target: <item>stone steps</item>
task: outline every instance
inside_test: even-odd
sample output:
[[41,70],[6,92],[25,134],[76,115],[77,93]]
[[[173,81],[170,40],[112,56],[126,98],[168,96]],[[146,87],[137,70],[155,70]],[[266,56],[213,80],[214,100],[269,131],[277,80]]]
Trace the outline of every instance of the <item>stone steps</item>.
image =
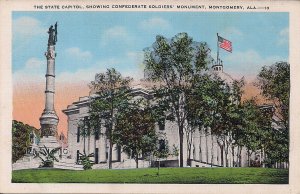
[[34,160],[26,161],[22,161],[18,160],[17,162],[12,164],[12,169],[15,170],[27,169],[38,168],[41,163],[39,160],[32,159]]
[[83,170],[83,166],[81,165],[76,164],[72,163],[60,162],[54,162],[54,166],[52,167],[60,169],[79,170]]
[[[113,162],[112,164],[112,168],[115,169],[125,169],[136,168],[136,165],[135,160],[131,159],[132,160],[128,159],[120,162]],[[102,163],[98,164],[94,164],[92,168],[95,169],[108,169],[108,163]],[[145,168],[150,167],[149,161],[139,160],[139,168]]]
[[[14,163],[12,165],[12,169],[15,170],[28,169],[39,168],[40,164],[42,163],[40,159],[38,158],[33,158],[35,157],[31,155],[27,156],[26,155],[24,156]],[[82,165],[78,165],[72,162],[72,160],[68,161],[64,161],[54,162],[54,168],[60,169],[79,170],[83,170],[83,169]]]

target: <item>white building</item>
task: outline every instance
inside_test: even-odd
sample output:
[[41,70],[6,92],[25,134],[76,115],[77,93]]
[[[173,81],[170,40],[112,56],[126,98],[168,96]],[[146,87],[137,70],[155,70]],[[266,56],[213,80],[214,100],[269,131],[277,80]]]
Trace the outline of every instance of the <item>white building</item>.
[[[68,116],[68,140],[69,158],[75,163],[77,163],[79,158],[79,153],[83,153],[85,148],[85,153],[94,153],[95,155],[94,159],[95,163],[94,168],[108,168],[109,142],[105,136],[98,134],[83,138],[80,135],[80,131],[79,122],[89,116],[89,104],[93,96],[80,97],[78,101],[74,102],[62,111]],[[186,135],[184,133],[183,156],[184,166],[201,167],[218,167],[226,165],[224,149],[221,149],[217,142],[217,138],[210,135],[209,130],[205,134],[204,129],[200,131],[197,131],[193,134],[190,159],[189,161],[188,159]],[[165,141],[161,140],[161,143],[168,143],[171,154],[176,147],[179,151],[179,139],[178,128],[175,122],[165,120],[165,123],[157,123],[156,131],[165,133]],[[112,164],[112,168],[135,168],[135,161],[131,157],[124,153],[122,151],[121,147],[114,145],[113,149]],[[219,64],[212,67],[211,71],[225,81],[230,85],[233,81],[232,77],[223,71],[223,65]],[[132,94],[137,97],[143,97],[151,100],[151,92],[145,87],[138,85],[132,89]],[[179,166],[179,156],[172,154],[161,162],[161,166],[171,167],[175,167]],[[234,154],[232,154],[232,149],[229,149],[228,155],[228,167],[236,166],[235,161],[237,161],[237,148],[234,148]],[[155,165],[155,159],[150,157],[146,159],[142,157],[139,161],[139,167],[147,167]],[[247,153],[244,147],[241,152],[241,166],[247,166]]]

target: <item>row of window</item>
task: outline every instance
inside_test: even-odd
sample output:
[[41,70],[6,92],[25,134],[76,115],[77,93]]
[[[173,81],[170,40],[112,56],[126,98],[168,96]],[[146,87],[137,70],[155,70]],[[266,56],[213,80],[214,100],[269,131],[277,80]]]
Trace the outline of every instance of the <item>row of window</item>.
[[[77,143],[81,142],[80,141],[80,133],[81,135],[80,127],[78,127],[77,130]],[[95,140],[99,140],[100,134],[100,130],[96,130],[98,131],[95,131]],[[87,130],[89,129],[84,129]]]
[[222,69],[221,67],[214,67],[214,70],[219,71],[223,70]]
[[[165,130],[165,121],[164,119],[158,122],[159,131],[160,130],[162,131]],[[81,130],[79,126],[78,125],[77,132],[77,143],[81,142],[80,141],[80,138]],[[95,140],[99,140],[100,133],[100,129],[99,129],[95,131]],[[90,130],[88,129],[83,129],[86,130]],[[85,131],[84,132],[85,134]]]

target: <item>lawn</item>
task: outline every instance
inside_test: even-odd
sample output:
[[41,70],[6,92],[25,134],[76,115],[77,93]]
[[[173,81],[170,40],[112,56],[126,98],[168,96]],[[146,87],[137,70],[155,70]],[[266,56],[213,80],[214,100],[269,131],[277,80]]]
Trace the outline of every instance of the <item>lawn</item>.
[[21,170],[13,171],[12,176],[12,182],[15,183],[166,183],[189,184],[288,184],[288,169],[249,168],[161,168],[159,177],[157,174],[157,168],[147,168],[145,169],[111,169],[78,171],[54,169],[39,169]]

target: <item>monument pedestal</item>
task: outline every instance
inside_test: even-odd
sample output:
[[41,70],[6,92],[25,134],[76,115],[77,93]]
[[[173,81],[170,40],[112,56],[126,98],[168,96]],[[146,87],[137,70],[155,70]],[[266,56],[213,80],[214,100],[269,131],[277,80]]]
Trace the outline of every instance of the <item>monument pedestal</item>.
[[55,136],[43,136],[40,141],[39,143],[39,147],[40,149],[44,148],[44,144],[49,150],[55,149],[53,148],[61,147],[59,143],[58,144],[57,140]]

